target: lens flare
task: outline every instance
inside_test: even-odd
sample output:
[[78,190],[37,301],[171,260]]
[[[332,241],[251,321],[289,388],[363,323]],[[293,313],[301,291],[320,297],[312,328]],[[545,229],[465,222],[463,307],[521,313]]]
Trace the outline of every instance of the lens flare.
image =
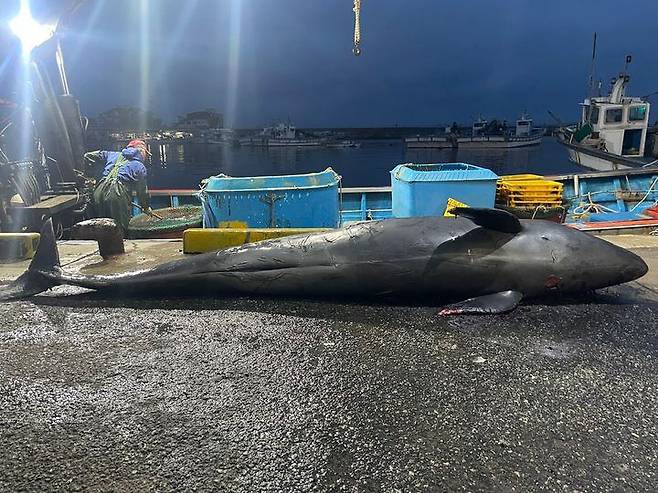
[[150,110],[150,90],[151,68],[150,37],[150,25],[151,16],[149,0],[140,0],[140,94],[140,107],[144,110],[142,114],[141,129],[146,129],[147,125],[147,111]]
[[99,19],[105,8],[106,0],[98,0],[93,3],[93,8],[90,15],[85,18],[83,29],[70,30],[67,34],[67,38],[71,38],[70,48],[67,44],[67,54],[67,58],[77,65],[81,53],[86,46],[90,41],[98,42],[102,40],[94,36],[93,30],[97,25]]
[[240,0],[233,0],[231,3],[231,11],[229,35],[229,53],[227,83],[227,104],[226,119],[229,124],[234,126],[236,123],[236,118],[238,101],[240,57],[240,44],[242,16],[242,8]]
[[54,25],[41,25],[32,18],[28,0],[21,0],[21,6],[18,14],[9,24],[12,31],[19,39],[21,42],[24,58],[29,58],[31,51],[36,47],[42,44],[54,35],[55,29]]

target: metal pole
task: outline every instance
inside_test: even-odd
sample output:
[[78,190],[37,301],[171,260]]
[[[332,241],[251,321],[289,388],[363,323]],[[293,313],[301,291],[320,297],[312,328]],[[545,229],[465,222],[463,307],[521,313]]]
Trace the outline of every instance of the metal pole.
[[588,92],[588,97],[591,97],[593,93],[593,89],[595,65],[596,54],[597,40],[597,34],[598,33],[594,32],[593,40],[592,57],[590,71],[589,83]]
[[63,53],[59,37],[57,41],[57,46],[55,54],[58,70],[63,92],[64,95],[70,95],[68,83],[65,69]]

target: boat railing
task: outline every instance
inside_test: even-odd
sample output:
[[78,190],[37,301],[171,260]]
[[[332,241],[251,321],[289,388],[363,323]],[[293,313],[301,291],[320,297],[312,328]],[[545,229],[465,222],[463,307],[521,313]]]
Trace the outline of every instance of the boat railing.
[[634,169],[629,169],[605,171],[599,171],[588,173],[579,173],[560,175],[553,175],[545,176],[545,180],[562,181],[573,180],[576,176],[580,179],[597,178],[602,178],[624,176],[643,175],[656,174],[656,168],[636,168]]

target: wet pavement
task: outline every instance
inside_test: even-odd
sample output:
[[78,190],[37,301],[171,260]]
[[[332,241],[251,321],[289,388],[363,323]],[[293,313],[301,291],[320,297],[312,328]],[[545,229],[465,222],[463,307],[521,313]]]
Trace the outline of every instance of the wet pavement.
[[637,283],[586,297],[524,304],[512,313],[496,316],[440,318],[435,308],[335,302],[245,298],[109,299],[76,288],[61,287],[30,300],[0,304],[0,478],[0,490],[181,491],[614,491],[654,490],[658,484],[658,307],[654,267],[658,249],[635,245],[651,265],[650,275]]

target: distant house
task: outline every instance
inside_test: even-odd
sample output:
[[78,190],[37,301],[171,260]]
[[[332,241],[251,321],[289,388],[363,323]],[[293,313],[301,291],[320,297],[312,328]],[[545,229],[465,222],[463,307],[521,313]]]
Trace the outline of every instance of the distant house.
[[93,127],[99,129],[107,131],[137,131],[156,130],[162,128],[162,121],[151,111],[146,111],[140,108],[124,106],[120,107],[116,107],[101,113],[93,119]]
[[180,130],[189,131],[223,128],[223,115],[213,110],[205,110],[203,111],[199,111],[188,113],[183,117],[180,117],[175,127]]
[[126,141],[138,138],[149,140],[159,133],[163,127],[162,120],[150,110],[145,110],[136,107],[120,106],[108,110],[89,118],[85,138],[88,149],[96,149],[119,140]]

